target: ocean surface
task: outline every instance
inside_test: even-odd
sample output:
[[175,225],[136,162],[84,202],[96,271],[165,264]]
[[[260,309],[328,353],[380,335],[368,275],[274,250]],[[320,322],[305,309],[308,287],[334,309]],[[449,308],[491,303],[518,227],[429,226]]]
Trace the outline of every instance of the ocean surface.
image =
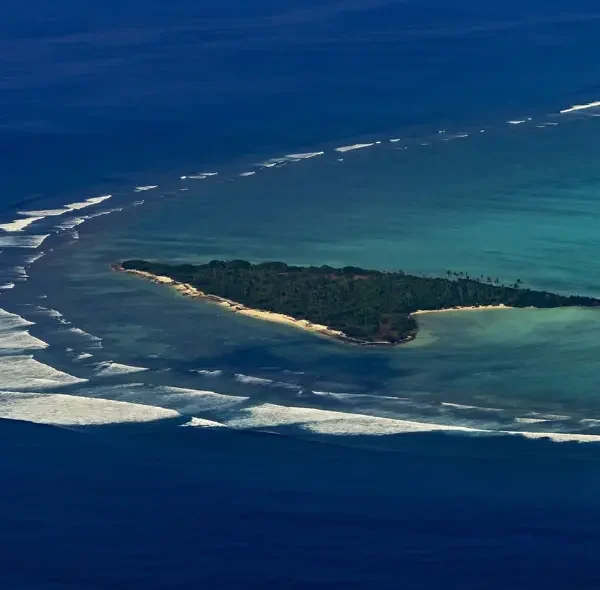
[[292,264],[352,265],[430,275],[460,272],[562,293],[600,296],[600,81],[597,63],[600,11],[592,1],[446,2],[439,0],[295,0],[285,3],[110,0],[90,6],[65,0],[10,2],[0,8],[0,361],[0,587],[11,589],[198,588],[599,588],[597,557],[600,546],[600,314],[592,309],[462,311],[419,316],[420,332],[414,343],[387,350],[349,346],[289,327],[245,318],[110,268],[113,263],[133,257],[200,263],[215,259],[282,260]]

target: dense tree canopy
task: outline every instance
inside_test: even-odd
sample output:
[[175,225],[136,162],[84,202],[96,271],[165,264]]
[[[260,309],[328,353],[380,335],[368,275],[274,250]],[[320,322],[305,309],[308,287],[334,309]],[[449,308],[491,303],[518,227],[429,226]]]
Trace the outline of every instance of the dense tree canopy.
[[238,302],[252,308],[275,312],[325,325],[344,332],[348,337],[367,343],[380,342],[396,343],[412,339],[417,331],[417,324],[410,314],[418,310],[433,310],[463,306],[492,305],[503,304],[514,307],[550,308],[568,306],[600,306],[600,300],[588,297],[566,296],[520,288],[520,280],[512,286],[499,285],[497,281],[470,278],[448,272],[448,278],[428,278],[409,275],[402,272],[381,272],[348,266],[343,268],[290,266],[281,262],[254,264],[244,260],[214,261],[201,265],[175,265],[139,260],[128,260],[121,265],[127,270],[139,270],[170,277],[176,281],[190,284],[206,293]]

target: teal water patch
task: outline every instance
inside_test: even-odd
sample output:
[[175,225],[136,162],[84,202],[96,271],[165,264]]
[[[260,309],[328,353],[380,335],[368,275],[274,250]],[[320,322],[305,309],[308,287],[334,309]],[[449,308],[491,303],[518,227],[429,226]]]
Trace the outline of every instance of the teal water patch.
[[[448,271],[508,283],[521,279],[529,287],[598,296],[595,225],[600,206],[595,196],[599,176],[590,146],[595,143],[599,120],[588,117],[543,128],[506,125],[492,131],[446,141],[435,137],[424,146],[413,138],[337,154],[329,150],[317,157],[255,169],[257,174],[243,178],[226,173],[193,181],[181,178],[174,186],[148,193],[145,205],[124,211],[107,222],[83,225],[77,247],[64,248],[48,258],[31,287],[44,286],[50,307],[57,307],[76,326],[100,339],[85,377],[98,378],[95,362],[148,368],[133,376],[110,374],[115,385],[140,381],[149,386],[173,386],[251,398],[250,408],[266,403],[274,406],[358,414],[379,418],[483,430],[522,430],[594,433],[600,413],[595,387],[600,371],[597,336],[600,318],[593,310],[500,310],[420,315],[421,334],[410,346],[377,350],[348,346],[292,328],[240,317],[204,302],[186,299],[169,288],[110,271],[111,262],[134,257],[199,263],[211,259],[283,260],[289,263],[345,265],[443,275]],[[201,418],[231,421],[235,417],[206,415]]]

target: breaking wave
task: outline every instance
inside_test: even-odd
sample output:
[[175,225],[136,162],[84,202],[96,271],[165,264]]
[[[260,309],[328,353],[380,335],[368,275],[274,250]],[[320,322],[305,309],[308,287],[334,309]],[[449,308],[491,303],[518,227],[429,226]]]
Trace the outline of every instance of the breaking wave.
[[258,377],[250,376],[242,374],[235,374],[235,380],[241,383],[255,385],[270,385],[274,382],[270,379],[262,378]]
[[[26,328],[35,324],[18,315],[8,312],[4,309],[0,309],[0,353],[7,353],[8,351],[15,352],[23,352],[29,350],[37,350],[44,349],[48,347],[47,343],[31,335]],[[8,362],[5,358],[0,360],[0,363]]]
[[190,421],[186,423],[181,425],[181,427],[209,428],[221,427],[225,427],[225,425],[221,423],[210,420],[194,417]]
[[148,370],[148,368],[142,367],[132,366],[107,360],[106,362],[98,363],[95,375],[100,377],[121,375],[139,372]]
[[237,416],[224,422],[228,427],[239,429],[253,429],[274,428],[282,426],[295,426],[302,430],[315,434],[339,436],[383,436],[416,433],[436,432],[459,433],[470,435],[511,435],[534,439],[549,439],[555,442],[600,442],[600,434],[594,434],[563,432],[545,432],[510,430],[493,430],[468,427],[464,426],[407,420],[302,407],[290,407],[267,403],[251,407],[242,408]]
[[44,256],[45,254],[44,252],[40,252],[35,254],[34,254],[25,258],[25,263],[29,265],[32,264]]
[[0,247],[17,248],[30,248],[34,249],[39,247],[50,234],[46,234],[42,235],[6,235],[8,236],[0,235]]
[[30,225],[40,220],[44,219],[44,217],[32,217],[34,216],[22,219],[20,219],[4,224],[0,224],[0,229],[6,232],[18,232],[22,231]]
[[97,346],[101,347],[102,339],[89,333],[79,328],[73,327],[68,329],[68,331],[74,334],[76,334],[94,342]]
[[118,401],[58,394],[38,394],[11,392],[0,392],[0,418],[26,421],[36,423],[63,426],[87,426],[123,423],[135,423],[148,422],[166,419],[181,418],[177,411],[151,406]]
[[86,382],[88,379],[82,379],[53,368],[38,361],[31,355],[18,355],[14,356],[0,356],[0,390],[46,390],[52,388]]
[[351,145],[346,146],[342,146],[335,148],[335,151],[342,153],[373,146],[376,143],[373,142],[369,143],[358,143]]
[[204,376],[215,377],[221,376],[224,372],[220,370],[213,370],[199,369],[193,371],[197,373]]
[[558,111],[562,114],[566,114],[584,110],[591,109],[600,108],[600,101],[594,101],[589,103],[576,105],[571,106],[565,109]]

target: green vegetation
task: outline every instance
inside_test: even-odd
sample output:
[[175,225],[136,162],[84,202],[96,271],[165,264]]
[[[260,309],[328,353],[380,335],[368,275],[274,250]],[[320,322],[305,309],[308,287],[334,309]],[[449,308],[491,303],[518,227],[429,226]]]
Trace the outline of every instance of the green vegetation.
[[349,339],[363,343],[399,343],[413,339],[418,329],[417,322],[409,315],[416,310],[434,310],[463,306],[505,305],[515,307],[553,308],[567,306],[600,307],[600,300],[589,297],[566,296],[520,288],[520,279],[511,286],[505,286],[490,277],[471,278],[465,273],[447,273],[447,278],[426,278],[409,275],[402,272],[381,272],[354,267],[334,268],[328,266],[314,267],[289,266],[281,262],[254,264],[243,260],[215,261],[201,265],[174,265],[130,259],[121,265],[126,270],[137,270],[170,277],[176,281],[190,284],[207,294],[232,300],[251,308],[280,313],[319,324],[344,332]]

